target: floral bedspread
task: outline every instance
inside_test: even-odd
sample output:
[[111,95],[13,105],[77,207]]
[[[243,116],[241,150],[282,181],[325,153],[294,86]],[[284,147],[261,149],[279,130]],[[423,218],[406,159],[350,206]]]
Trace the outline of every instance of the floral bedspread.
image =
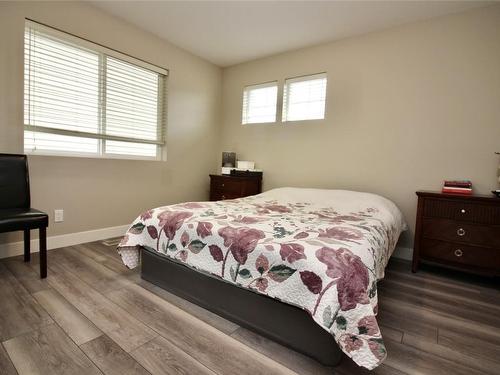
[[401,233],[406,227],[399,209],[387,199],[373,194],[336,190],[281,188],[247,198],[216,202],[192,202],[151,209],[141,214],[132,224],[118,248],[124,263],[131,269],[139,264],[139,246],[154,251],[237,285],[302,308],[310,314],[316,323],[331,333],[342,350],[359,365],[372,370],[386,358],[386,351],[376,319],[377,309],[377,280],[384,277],[384,269]]

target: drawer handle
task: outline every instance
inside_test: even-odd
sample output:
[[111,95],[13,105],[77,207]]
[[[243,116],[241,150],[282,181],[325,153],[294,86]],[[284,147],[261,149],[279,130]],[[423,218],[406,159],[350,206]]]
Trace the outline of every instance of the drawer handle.
[[223,199],[221,200],[223,200],[227,199],[226,198],[223,194],[221,198]]
[[461,209],[461,211],[460,211],[463,215],[464,213],[465,215],[466,211],[465,209]]
[[223,187],[226,185],[223,183],[220,185]]
[[454,251],[454,255],[458,257],[462,257],[463,253],[464,252],[460,249],[458,249]]
[[463,228],[459,228],[457,231],[457,235],[459,236],[463,236],[467,233],[466,232]]

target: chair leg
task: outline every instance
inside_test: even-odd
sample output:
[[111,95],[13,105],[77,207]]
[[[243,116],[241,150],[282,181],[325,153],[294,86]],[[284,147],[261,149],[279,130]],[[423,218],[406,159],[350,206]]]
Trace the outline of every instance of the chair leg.
[[40,251],[39,249],[40,261],[40,276],[42,279],[47,277],[47,256],[46,235],[46,228],[42,226],[39,230],[39,243]]
[[29,262],[30,260],[30,229],[25,229],[24,232],[24,262]]

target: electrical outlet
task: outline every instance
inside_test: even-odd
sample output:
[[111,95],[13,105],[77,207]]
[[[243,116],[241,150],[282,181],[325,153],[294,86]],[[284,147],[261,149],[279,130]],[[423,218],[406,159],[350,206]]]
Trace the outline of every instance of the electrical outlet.
[[55,210],[54,211],[54,220],[56,223],[59,222],[63,222],[64,220],[64,210],[62,209],[57,209]]

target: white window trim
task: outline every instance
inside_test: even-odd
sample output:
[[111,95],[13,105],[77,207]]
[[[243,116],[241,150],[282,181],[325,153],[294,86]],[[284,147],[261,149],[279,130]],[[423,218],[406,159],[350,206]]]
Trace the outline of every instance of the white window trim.
[[[327,119],[327,112],[328,90],[328,79],[327,72],[318,73],[298,76],[289,78],[285,78],[282,85],[283,89],[281,99],[281,111],[280,118],[282,123],[287,125],[291,125],[306,122],[319,122],[323,121]],[[315,119],[311,119],[289,120],[286,119],[286,109],[285,107],[287,103],[285,101],[287,94],[287,83],[303,82],[316,79],[325,78],[326,80],[325,95],[324,114],[323,118]]]
[[[149,161],[166,161],[166,135],[167,119],[166,102],[169,71],[166,69],[118,51],[58,29],[43,24],[27,18],[25,20],[25,28],[30,27],[61,40],[74,44],[80,48],[103,54],[149,70],[164,76],[160,83],[162,86],[158,92],[163,96],[161,105],[158,106],[158,121],[162,120],[156,131],[162,133],[163,139],[156,141],[149,140],[145,141],[131,137],[125,137],[68,130],[24,124],[23,131],[32,131],[71,136],[104,140],[127,141],[137,143],[154,144],[158,145],[156,156],[152,157],[147,156],[106,153],[103,152],[104,142],[100,142],[100,150],[96,153],[86,153],[70,151],[24,150],[24,153],[31,155],[104,159],[148,160]],[[23,41],[23,54],[25,53]]]
[[[272,124],[278,122],[278,108],[280,86],[278,81],[276,80],[274,81],[270,81],[258,84],[246,85],[243,89],[242,104],[241,121],[241,125],[249,125],[268,124]],[[270,121],[248,122],[244,121],[248,114],[248,113],[245,113],[245,107],[244,103],[245,101],[245,97],[250,90],[258,89],[262,88],[266,88],[268,87],[276,87],[276,104],[274,120]],[[247,111],[248,112],[248,108]]]
[[104,154],[84,153],[68,151],[54,151],[38,150],[34,152],[30,151],[25,151],[24,153],[31,156],[40,156],[63,157],[75,158],[96,159],[102,159],[125,160],[150,161],[166,161],[166,156],[162,156],[162,151],[158,151],[158,155],[153,157],[134,155],[114,154],[108,153]]

